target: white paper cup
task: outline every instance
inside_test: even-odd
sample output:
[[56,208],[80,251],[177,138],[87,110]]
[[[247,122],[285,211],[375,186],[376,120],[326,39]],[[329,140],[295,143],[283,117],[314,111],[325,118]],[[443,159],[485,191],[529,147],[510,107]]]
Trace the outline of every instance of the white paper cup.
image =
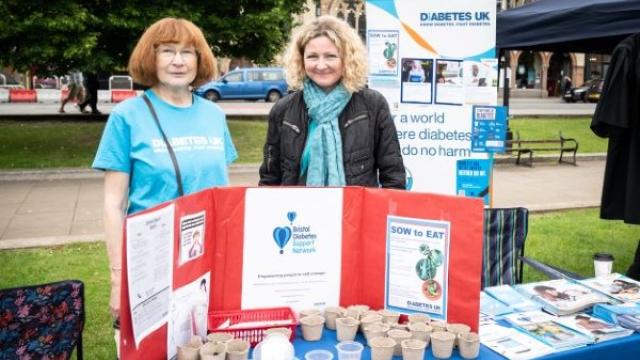
[[594,262],[594,271],[596,277],[606,276],[612,272],[612,267],[614,259],[613,255],[609,253],[601,252],[594,254],[593,258]]

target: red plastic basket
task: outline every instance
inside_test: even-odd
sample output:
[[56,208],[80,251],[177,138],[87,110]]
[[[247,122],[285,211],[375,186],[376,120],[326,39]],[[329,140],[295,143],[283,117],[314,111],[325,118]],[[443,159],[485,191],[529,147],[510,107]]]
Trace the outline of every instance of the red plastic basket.
[[[208,313],[208,328],[209,332],[222,332],[232,334],[235,338],[249,341],[253,347],[263,340],[265,330],[277,327],[285,327],[291,329],[291,334],[290,341],[293,341],[295,337],[296,319],[292,309],[288,307],[283,307],[279,308],[271,308],[228,311],[216,311]],[[245,322],[270,321],[286,321],[290,321],[290,325],[279,325],[267,326],[249,327],[238,329],[219,329],[219,326],[228,321],[230,326]]]

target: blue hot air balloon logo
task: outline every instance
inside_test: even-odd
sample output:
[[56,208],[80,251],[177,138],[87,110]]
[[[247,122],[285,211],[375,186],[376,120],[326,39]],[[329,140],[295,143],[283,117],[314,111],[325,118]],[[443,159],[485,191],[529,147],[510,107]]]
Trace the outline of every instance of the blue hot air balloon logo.
[[275,242],[280,249],[280,254],[283,254],[283,250],[284,248],[291,238],[292,232],[291,228],[287,226],[283,226],[285,227],[276,227],[273,232],[273,237]]
[[291,211],[287,213],[287,218],[289,221],[292,226],[294,221],[297,215],[298,214],[294,211]]
[[405,167],[406,177],[406,185],[405,189],[407,190],[411,190],[413,188],[414,178],[412,172],[408,169],[410,168]]

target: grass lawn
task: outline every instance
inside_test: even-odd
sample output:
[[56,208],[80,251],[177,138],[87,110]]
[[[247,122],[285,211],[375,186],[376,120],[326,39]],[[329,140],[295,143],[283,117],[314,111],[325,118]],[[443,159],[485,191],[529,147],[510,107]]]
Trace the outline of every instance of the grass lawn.
[[[43,249],[0,251],[0,288],[47,282],[75,278],[85,282],[85,290],[87,314],[84,336],[84,345],[86,357],[90,359],[115,359],[110,318],[107,310],[109,293],[108,269],[106,251],[103,243],[90,243]],[[593,273],[591,255],[598,251],[608,251],[615,255],[614,271],[624,273],[630,264],[638,239],[637,229],[617,221],[599,221],[597,209],[587,209],[531,215],[530,220],[529,234],[526,245],[526,255],[545,262],[562,267],[587,276]],[[526,269],[525,274],[525,282],[543,280],[542,276]]]
[[521,118],[511,119],[509,122],[510,127],[513,132],[519,131],[521,140],[536,140],[559,139],[559,131],[562,131],[562,135],[567,138],[575,138],[579,144],[578,153],[603,153],[607,151],[607,139],[600,138],[593,134],[590,128],[591,118],[582,117],[580,118],[545,118],[535,119]]
[[[105,124],[93,122],[26,122],[0,121],[0,169],[29,169],[71,167],[89,167],[92,162]],[[267,122],[263,121],[247,121],[231,120],[229,123],[230,131],[239,154],[238,163],[256,163],[262,160],[262,147],[266,137]]]
[[[65,167],[89,167],[93,159],[105,123],[69,122],[32,122],[0,121],[0,169],[31,169]],[[607,141],[594,136],[589,128],[590,118],[550,118],[536,119],[518,118],[510,121],[510,127],[515,131],[519,131],[522,139],[553,139],[558,137],[558,131],[562,131],[564,136],[576,138],[579,143],[579,153],[606,152]],[[266,137],[267,121],[249,120],[231,120],[228,124],[239,155],[238,163],[261,163],[263,143]]]

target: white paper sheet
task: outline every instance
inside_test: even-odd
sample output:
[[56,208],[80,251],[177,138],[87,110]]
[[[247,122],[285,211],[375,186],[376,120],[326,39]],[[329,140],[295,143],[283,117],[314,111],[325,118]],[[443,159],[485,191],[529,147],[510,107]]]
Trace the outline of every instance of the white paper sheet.
[[167,344],[167,359],[171,359],[177,356],[177,347],[188,343],[193,335],[199,335],[204,340],[207,334],[207,315],[209,304],[209,297],[211,285],[210,278],[210,272],[207,273],[188,284],[177,289],[172,293],[170,309],[170,315],[168,319]]
[[173,254],[174,224],[174,204],[164,208],[128,219],[126,225],[127,240],[126,244],[128,284],[130,307],[134,339],[137,347],[143,338],[162,326],[167,320],[170,301],[173,272],[172,264]]
[[317,189],[288,189],[284,188],[268,189],[247,189],[245,201],[245,215],[242,296],[242,308],[260,308],[276,306],[290,306],[297,311],[307,308],[321,308],[339,303],[341,268],[342,219],[342,189],[321,188]]

